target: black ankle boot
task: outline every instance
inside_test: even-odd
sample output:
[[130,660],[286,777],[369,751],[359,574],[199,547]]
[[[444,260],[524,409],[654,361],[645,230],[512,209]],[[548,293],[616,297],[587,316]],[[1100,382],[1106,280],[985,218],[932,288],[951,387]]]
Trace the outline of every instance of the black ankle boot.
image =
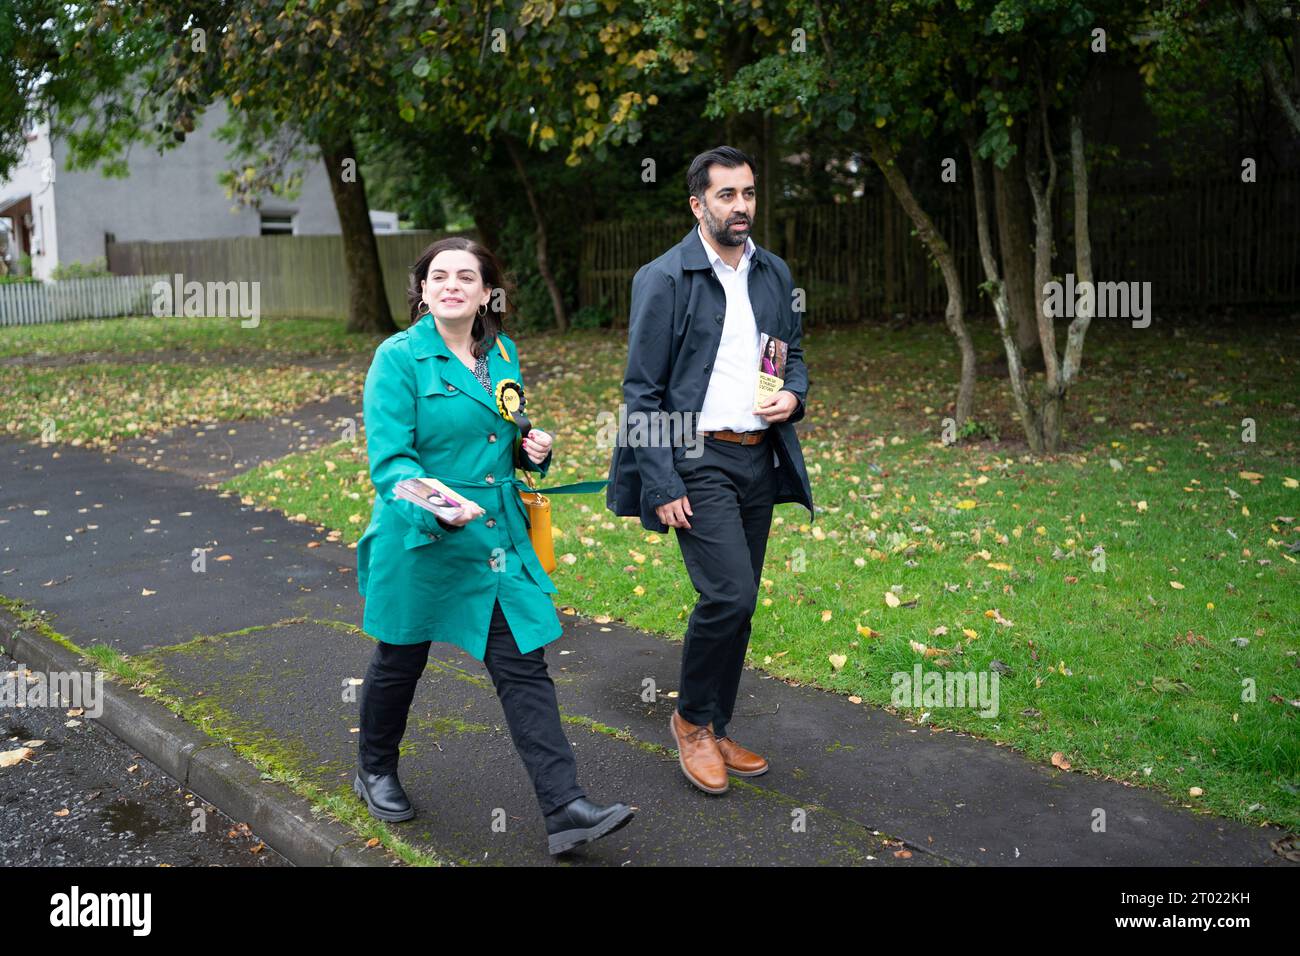
[[623,803],[602,806],[580,797],[545,816],[550,854],[560,854],[614,832],[627,824],[634,815],[634,811]]
[[371,774],[358,766],[353,783],[354,792],[365,801],[372,816],[385,821],[397,822],[410,819],[415,815],[415,811],[401,785],[396,772],[376,774]]

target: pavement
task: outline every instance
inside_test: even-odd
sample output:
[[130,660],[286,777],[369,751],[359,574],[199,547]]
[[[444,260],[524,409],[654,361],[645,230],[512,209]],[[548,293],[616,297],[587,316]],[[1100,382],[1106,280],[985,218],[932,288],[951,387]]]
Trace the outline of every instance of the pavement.
[[[266,421],[191,426],[126,444],[116,453],[0,438],[0,594],[46,612],[46,624],[80,649],[109,648],[153,672],[152,685],[189,710],[190,722],[124,684],[112,684],[100,722],[199,796],[250,826],[272,847],[298,864],[392,865],[415,854],[444,863],[502,865],[799,865],[930,866],[1289,865],[1269,845],[1287,833],[1187,810],[1156,791],[1041,765],[1004,746],[959,733],[934,730],[827,692],[745,671],[732,729],[742,743],[770,759],[768,775],[732,781],[730,793],[711,797],[683,778],[668,727],[681,641],[620,625],[561,614],[566,634],[546,651],[583,786],[596,802],[620,800],[638,808],[635,820],[616,834],[555,861],[547,854],[543,823],[484,666],[450,645],[434,644],[412,708],[398,770],[418,815],[385,829],[396,842],[367,841],[364,806],[349,790],[357,751],[358,690],[374,645],[360,629],[362,602],[355,590],[355,551],[326,539],[327,528],[297,522],[206,485],[266,459],[339,438],[341,426],[360,411],[342,398]],[[1,611],[5,650],[31,669],[85,667],[68,648]],[[249,752],[329,797],[325,812],[273,774],[261,774],[244,755]],[[192,548],[210,548],[205,572],[192,571]],[[641,698],[646,677],[661,690],[653,702]],[[1092,829],[1097,807],[1106,810],[1105,833]]]
[[[95,720],[70,709],[48,707],[0,708],[0,752],[26,746],[32,753],[19,766],[0,772],[0,860],[8,867],[122,867],[207,866],[254,868],[290,866],[290,862],[265,844],[251,828],[227,817],[220,809],[201,800]],[[16,670],[18,662],[0,653],[0,673]]]

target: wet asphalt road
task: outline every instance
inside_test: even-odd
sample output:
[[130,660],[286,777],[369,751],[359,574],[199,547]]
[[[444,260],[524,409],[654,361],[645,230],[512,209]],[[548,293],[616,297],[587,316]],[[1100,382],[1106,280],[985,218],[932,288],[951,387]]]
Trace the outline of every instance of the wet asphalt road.
[[[0,866],[220,866],[275,867],[291,865],[242,824],[234,821],[189,791],[95,722],[82,716],[69,716],[67,707],[0,707],[0,754],[36,740],[43,741],[28,760],[0,770]],[[0,653],[0,678],[18,666],[12,657]]]

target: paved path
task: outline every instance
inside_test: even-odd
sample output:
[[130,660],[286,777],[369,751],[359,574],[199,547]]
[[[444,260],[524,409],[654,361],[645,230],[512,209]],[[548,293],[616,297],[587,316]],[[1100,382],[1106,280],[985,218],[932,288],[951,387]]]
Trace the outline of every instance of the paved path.
[[[595,800],[621,799],[640,808],[632,825],[565,861],[578,864],[1148,865],[1288,865],[1269,848],[1282,832],[1186,811],[1157,793],[1030,763],[1012,750],[961,734],[931,731],[835,695],[745,672],[735,723],[744,743],[769,757],[773,769],[764,777],[734,781],[730,793],[716,798],[697,791],[682,778],[668,730],[672,701],[642,702],[642,681],[652,677],[662,692],[676,687],[680,643],[620,626],[564,616],[566,635],[547,651],[579,765],[580,780]],[[357,704],[348,700],[349,681],[363,676],[373,645],[359,630],[362,603],[355,591],[355,552],[325,540],[324,532],[198,485],[294,448],[334,439],[337,419],[358,411],[334,401],[261,423],[238,422],[239,446],[224,447],[201,434],[222,429],[180,430],[145,444],[166,453],[148,457],[138,443],[117,454],[0,439],[0,593],[52,612],[52,626],[83,649],[99,643],[155,662],[170,693],[217,707],[239,736],[314,782],[355,801],[348,788],[356,753]],[[484,667],[452,647],[435,645],[413,706],[401,762],[402,777],[419,815],[390,828],[404,840],[448,860],[476,863],[546,863],[544,828]],[[205,574],[191,571],[191,548],[212,546]],[[1106,810],[1107,833],[1092,833],[1093,808]]]

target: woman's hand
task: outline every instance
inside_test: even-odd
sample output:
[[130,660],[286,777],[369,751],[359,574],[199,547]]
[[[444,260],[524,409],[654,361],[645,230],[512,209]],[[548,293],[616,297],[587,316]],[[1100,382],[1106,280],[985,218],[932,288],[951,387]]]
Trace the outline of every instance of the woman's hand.
[[447,527],[460,527],[486,513],[484,509],[475,502],[461,495],[463,506],[455,518],[449,519],[437,518],[438,522]]
[[533,463],[540,465],[550,452],[553,441],[552,436],[538,429],[531,429],[524,438],[522,445],[523,449]]

